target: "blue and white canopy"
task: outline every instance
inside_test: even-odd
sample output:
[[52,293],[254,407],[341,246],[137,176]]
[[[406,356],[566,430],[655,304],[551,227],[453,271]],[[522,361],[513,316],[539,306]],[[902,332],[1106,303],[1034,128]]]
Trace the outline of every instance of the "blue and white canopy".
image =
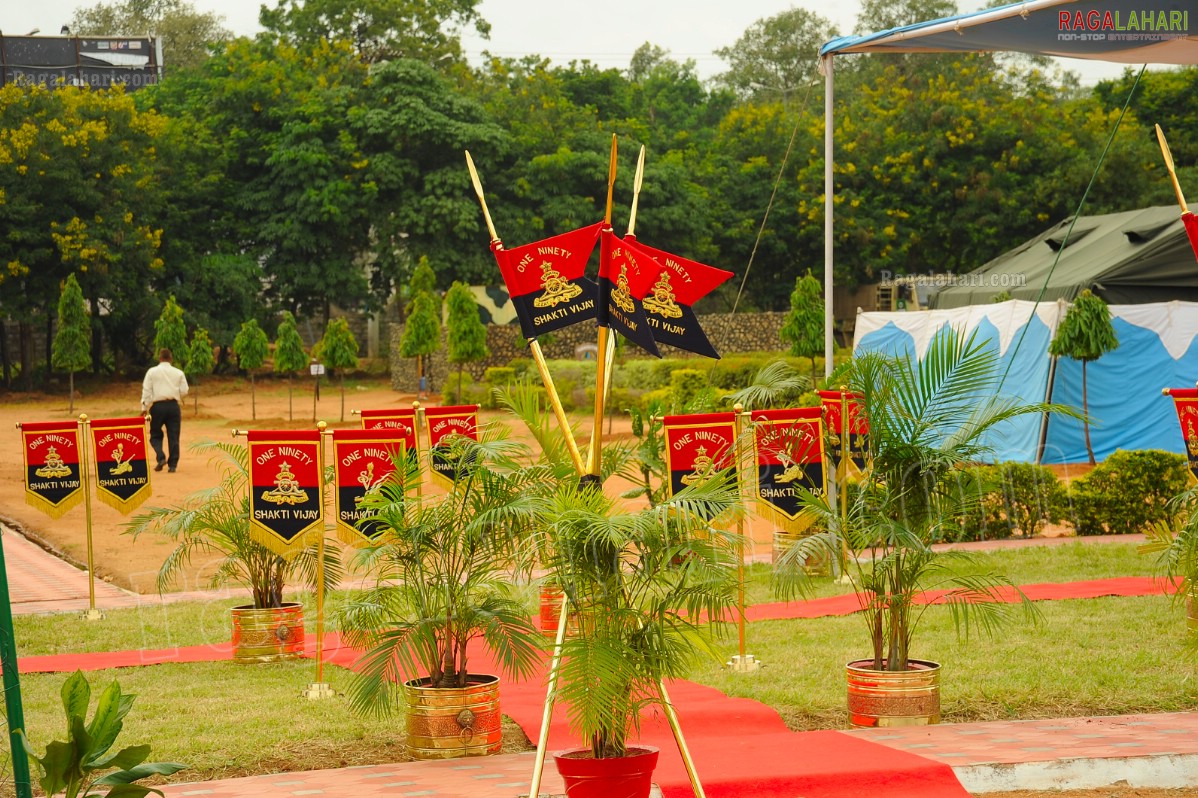
[[1198,64],[1198,5],[1190,0],[1031,0],[865,35],[840,37],[822,46],[820,56],[878,52],[994,52],[1005,51],[1136,64]]

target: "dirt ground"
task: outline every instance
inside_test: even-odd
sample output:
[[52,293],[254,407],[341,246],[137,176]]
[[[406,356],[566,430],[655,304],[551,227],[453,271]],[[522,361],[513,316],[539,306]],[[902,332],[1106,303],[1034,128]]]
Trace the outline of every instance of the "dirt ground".
[[[296,380],[290,408],[286,381],[260,378],[256,383],[252,407],[249,380],[210,377],[184,401],[181,441],[182,451],[177,473],[151,472],[151,495],[134,514],[155,507],[176,505],[192,492],[215,485],[221,477],[218,468],[187,448],[200,440],[228,441],[235,429],[312,429],[315,419],[327,422],[329,428],[358,428],[360,423],[353,410],[409,407],[418,396],[394,391],[383,378],[348,386],[345,393],[345,422],[341,421],[341,395],[336,385],[322,384],[318,401],[314,402],[311,380]],[[0,510],[1,520],[80,566],[87,563],[87,528],[85,508],[81,505],[54,520],[26,503],[18,423],[69,420],[83,413],[94,419],[134,416],[140,412],[140,381],[77,389],[74,413],[69,413],[66,392],[61,396],[16,393],[0,394]],[[135,541],[124,532],[130,518],[92,498],[93,556],[98,577],[142,594],[157,592],[156,573],[174,544],[167,540],[144,535]],[[172,590],[194,590],[208,587],[206,563],[197,562],[170,586]],[[613,438],[630,437],[629,422],[615,420]],[[429,395],[422,401],[426,405],[439,405],[439,396]],[[522,427],[508,419],[514,435],[524,437]],[[590,420],[580,422],[585,432],[580,447],[589,437]],[[501,418],[501,413],[483,413],[484,421]]]
[[[188,447],[200,440],[230,441],[233,429],[312,429],[314,401],[311,381],[297,381],[292,398],[294,421],[290,420],[287,383],[280,380],[257,380],[252,409],[250,385],[247,380],[210,377],[184,401],[181,441],[182,453],[177,472],[151,472],[152,494],[135,514],[154,506],[172,506],[191,492],[217,484],[221,473],[201,455],[190,452]],[[87,563],[86,509],[81,505],[55,520],[25,503],[19,423],[66,420],[85,412],[90,418],[112,418],[139,415],[141,384],[132,382],[96,388],[84,387],[76,398],[74,413],[68,412],[67,396],[0,394],[0,451],[7,453],[0,457],[0,519],[78,564]],[[140,593],[156,593],[156,574],[172,545],[166,540],[143,536],[135,541],[123,532],[130,518],[92,498],[93,551],[97,576]],[[345,389],[345,423],[340,422],[341,395],[336,386],[322,384],[315,414],[332,428],[360,426],[351,410],[409,406],[417,396],[397,393],[382,379],[369,384]],[[187,591],[207,587],[201,562],[173,587]]]

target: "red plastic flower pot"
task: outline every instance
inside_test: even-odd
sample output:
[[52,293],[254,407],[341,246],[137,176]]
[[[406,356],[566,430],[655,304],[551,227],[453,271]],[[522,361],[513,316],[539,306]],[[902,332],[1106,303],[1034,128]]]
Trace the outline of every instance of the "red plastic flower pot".
[[648,798],[652,785],[652,775],[658,761],[659,749],[651,746],[628,747],[628,756],[616,758],[594,759],[590,747],[569,749],[553,755],[558,771],[565,783],[567,798]]

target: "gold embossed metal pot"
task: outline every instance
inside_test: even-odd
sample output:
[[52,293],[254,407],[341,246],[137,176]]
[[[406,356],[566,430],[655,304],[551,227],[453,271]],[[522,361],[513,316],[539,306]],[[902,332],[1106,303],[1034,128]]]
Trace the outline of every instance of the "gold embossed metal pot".
[[487,755],[499,752],[502,740],[498,676],[468,673],[467,686],[456,688],[436,688],[427,686],[428,679],[413,680],[404,684],[403,692],[407,706],[406,721],[408,753],[415,759],[425,760]]
[[848,706],[850,723],[855,727],[894,727],[928,725],[940,722],[940,664],[931,661],[910,660],[906,671],[873,670],[871,659],[851,662],[846,665]]
[[278,608],[255,608],[252,604],[232,608],[232,644],[234,661],[242,664],[271,662],[297,658],[302,655],[304,648],[304,626],[302,605],[298,603],[284,603]]

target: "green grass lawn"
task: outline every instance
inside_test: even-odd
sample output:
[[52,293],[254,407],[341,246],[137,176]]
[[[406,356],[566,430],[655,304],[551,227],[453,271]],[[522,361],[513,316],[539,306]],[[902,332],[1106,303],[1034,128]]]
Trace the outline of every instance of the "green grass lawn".
[[[1039,602],[1040,624],[1012,624],[996,639],[957,637],[946,607],[930,607],[915,636],[913,655],[941,662],[945,722],[1188,710],[1198,705],[1198,688],[1194,660],[1186,654],[1184,611],[1164,595],[1147,597]],[[153,759],[177,759],[193,766],[171,779],[179,781],[402,760],[402,722],[398,715],[383,719],[353,715],[343,697],[314,703],[299,698],[300,691],[315,678],[315,663],[307,661],[247,666],[221,662],[120,669],[89,674],[95,692],[114,678],[138,697],[120,743],[153,743]],[[868,655],[866,630],[861,617],[756,622],[748,628],[748,650],[766,664],[753,674],[734,674],[715,664],[699,668],[691,678],[733,695],[758,699],[776,708],[793,729],[842,728],[846,725],[844,663]],[[228,608],[242,601],[184,603],[110,612],[104,621],[83,622],[74,614],[17,617],[15,632],[20,655],[168,647],[217,643],[229,640]],[[1021,584],[1152,574],[1152,562],[1131,544],[1071,545],[1003,551],[981,555],[981,566],[1004,572]],[[22,680],[27,729],[38,750],[63,731],[58,692],[66,674],[23,675]],[[750,603],[771,601],[768,565],[751,568]],[[326,667],[324,679],[343,691],[350,674],[338,667]],[[841,594],[849,588],[818,577],[815,595]],[[509,725],[505,739],[514,750],[528,745],[521,734]],[[309,632],[313,632],[314,607],[307,601]],[[735,636],[724,644],[726,656],[735,653]]]

